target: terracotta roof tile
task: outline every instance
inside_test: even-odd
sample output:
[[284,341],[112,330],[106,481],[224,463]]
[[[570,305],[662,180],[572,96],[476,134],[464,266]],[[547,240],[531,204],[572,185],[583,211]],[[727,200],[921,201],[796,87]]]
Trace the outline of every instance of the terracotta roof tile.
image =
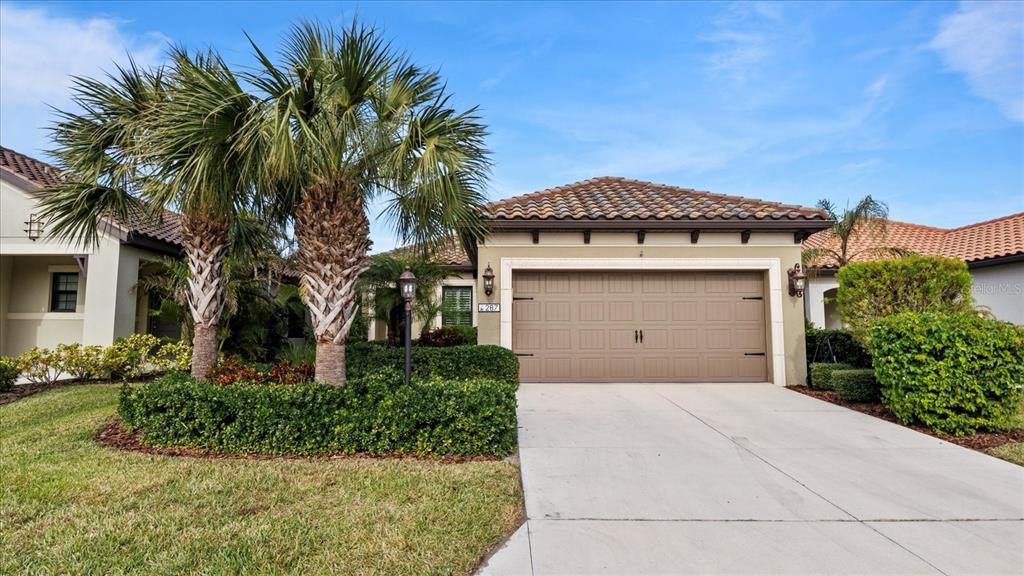
[[[18,177],[37,187],[37,191],[45,192],[46,188],[59,185],[62,181],[62,174],[56,167],[10,149],[0,146],[0,169]],[[140,214],[126,222],[116,221],[115,225],[125,229],[129,232],[172,244],[182,245],[180,217],[177,213],[164,209],[161,217],[155,221],[145,218]]]
[[[463,248],[458,236],[453,235],[447,238],[435,248],[432,259],[435,263],[447,266],[472,266],[472,262],[470,261]],[[403,256],[415,249],[419,245],[412,245],[394,249],[384,253],[397,257]]]
[[[1024,253],[1024,212],[953,229],[938,228],[896,221],[888,221],[884,235],[868,233],[866,229],[853,235],[848,246],[848,253],[854,255],[851,261],[863,261],[894,257],[873,249],[880,247],[892,247],[919,254],[955,258],[970,262]],[[828,248],[838,251],[839,241],[829,230],[824,230],[809,237],[804,244],[805,248]],[[818,258],[807,264],[815,268],[835,268],[838,264],[829,258]]]
[[616,177],[599,177],[489,203],[485,209],[491,218],[497,220],[607,220],[611,219],[646,220],[827,220],[827,215],[818,209],[713,193]]

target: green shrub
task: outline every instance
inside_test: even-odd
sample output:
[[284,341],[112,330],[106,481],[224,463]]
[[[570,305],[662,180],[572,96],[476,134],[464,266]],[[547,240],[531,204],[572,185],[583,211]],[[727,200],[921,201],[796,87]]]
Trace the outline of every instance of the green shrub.
[[192,347],[190,342],[183,340],[170,340],[162,343],[154,355],[152,360],[155,368],[161,371],[168,371],[172,370],[183,371],[189,370],[191,366],[192,354]]
[[21,372],[16,359],[9,357],[4,357],[0,356],[0,392],[4,392],[13,388],[17,379]]
[[81,379],[89,379],[102,378],[106,376],[106,371],[104,361],[104,347],[96,345],[83,345],[79,343],[59,344],[53,352],[56,357],[56,362],[60,371],[74,378]]
[[833,329],[807,328],[806,333],[806,354],[809,373],[811,363],[826,362],[842,363],[858,368],[866,368],[871,367],[871,357],[867,350],[861,343],[857,341],[849,331]]
[[839,284],[837,303],[841,317],[857,340],[867,346],[871,326],[875,321],[903,312],[932,312],[953,313],[968,312],[972,310],[971,286],[972,280],[965,263],[961,260],[924,256],[908,256],[900,259],[853,263],[840,268],[837,277]]
[[873,368],[860,369],[834,370],[831,375],[833,388],[841,399],[851,402],[865,403],[870,402],[877,402],[880,398],[880,386],[876,379]]
[[851,365],[842,363],[812,363],[810,366],[810,378],[809,383],[811,388],[822,390],[833,390],[833,382],[832,377],[834,372],[840,370],[848,370],[854,368]]
[[[504,347],[489,345],[455,346],[446,348],[412,347],[412,361],[414,374],[421,377],[435,375],[445,379],[456,380],[479,378],[490,378],[513,384],[518,384],[519,361],[514,353]],[[360,377],[383,368],[404,369],[404,348],[387,346],[375,343],[356,343],[348,346],[346,352],[347,377],[352,379]]]
[[149,334],[133,334],[127,337],[117,339],[113,344],[104,350],[103,366],[108,378],[123,380],[137,378],[152,368],[151,361],[152,354],[158,349],[159,341],[157,337]]
[[60,357],[56,352],[48,349],[35,347],[19,355],[16,359],[18,370],[33,384],[52,384],[61,376],[62,372]]
[[971,314],[904,313],[878,321],[871,332],[871,349],[876,373],[882,387],[882,401],[905,423],[921,423],[939,432],[960,435],[982,430],[1001,430],[1011,426],[1024,394],[1024,328]]
[[446,326],[424,333],[419,339],[418,344],[422,346],[443,347],[447,347],[461,345],[477,345],[477,331],[476,327],[470,326],[457,325],[455,326]]
[[183,445],[226,452],[313,455],[335,453],[446,455],[505,455],[514,450],[516,441],[515,384],[478,378],[454,381],[436,377],[416,378],[406,387],[400,372],[388,369],[350,380],[344,388],[311,383],[292,385],[260,385],[243,383],[224,386],[194,380],[182,373],[172,373],[148,384],[123,387],[118,411],[127,425],[142,432],[145,442],[156,445]]

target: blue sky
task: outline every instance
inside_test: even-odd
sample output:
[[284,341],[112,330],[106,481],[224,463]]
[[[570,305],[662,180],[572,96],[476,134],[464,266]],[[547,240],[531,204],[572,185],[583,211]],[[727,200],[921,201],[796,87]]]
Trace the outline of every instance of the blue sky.
[[[216,47],[233,64],[253,63],[243,32],[273,51],[293,20],[312,18],[343,25],[356,16],[379,27],[392,42],[420,64],[440,68],[459,106],[480,105],[490,129],[495,165],[489,196],[499,198],[601,175],[615,175],[792,203],[811,204],[823,196],[842,204],[869,193],[888,202],[894,219],[940,226],[956,226],[1024,210],[1024,3],[658,3],[654,4],[518,3],[511,4],[429,3],[52,3],[2,2],[0,17],[0,140],[6,146],[45,158],[48,105],[66,107],[69,74],[97,75],[130,52],[140,63],[158,64],[168,41],[194,48]],[[377,221],[371,230],[377,250],[391,248],[394,237]]]

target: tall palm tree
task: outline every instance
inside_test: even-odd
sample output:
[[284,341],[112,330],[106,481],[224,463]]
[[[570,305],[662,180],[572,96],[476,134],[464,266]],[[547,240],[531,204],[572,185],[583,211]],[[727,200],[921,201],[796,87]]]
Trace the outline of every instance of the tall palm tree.
[[[834,248],[825,246],[821,247],[806,248],[803,252],[803,261],[808,263],[825,259],[841,268],[858,256],[865,255],[883,256],[888,255],[898,256],[907,253],[902,249],[885,245],[887,233],[888,209],[886,204],[867,195],[851,209],[847,207],[841,214],[829,199],[821,199],[816,206],[827,213],[829,219],[834,222],[829,231],[839,244]],[[856,236],[859,241],[851,243]]]
[[233,155],[235,134],[259,111],[258,102],[242,89],[234,75],[215,53],[191,55],[182,50],[173,48],[169,67],[150,71],[132,65],[103,80],[76,77],[72,91],[79,112],[60,112],[53,133],[57,146],[53,153],[68,179],[42,202],[52,235],[67,240],[96,243],[101,223],[111,217],[127,222],[159,217],[166,206],[180,211],[184,247],[188,265],[188,304],[194,325],[192,375],[205,379],[217,360],[217,328],[224,305],[223,260],[227,251],[233,214],[252,200],[252,179],[246,177],[247,159]]
[[404,243],[437,243],[457,228],[479,234],[482,226],[478,211],[484,200],[483,188],[490,165],[484,142],[486,130],[474,108],[459,113],[453,108],[439,75],[419,68],[391,49],[375,30],[354,24],[339,32],[315,23],[304,23],[293,28],[277,63],[252,43],[261,69],[247,78],[268,105],[261,121],[250,125],[248,140],[240,149],[260,152],[258,159],[264,169],[262,189],[275,191],[278,210],[293,215],[298,248],[298,262],[317,346],[316,380],[335,385],[345,384],[344,345],[357,314],[356,280],[368,265],[369,236],[368,203],[379,198],[384,201],[384,214]]

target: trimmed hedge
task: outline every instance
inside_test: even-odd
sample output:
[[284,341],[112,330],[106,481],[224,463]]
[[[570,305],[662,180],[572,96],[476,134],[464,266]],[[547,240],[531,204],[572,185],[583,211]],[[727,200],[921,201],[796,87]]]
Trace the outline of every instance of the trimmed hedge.
[[0,357],[0,392],[4,392],[13,388],[17,379],[20,374],[19,366],[17,362],[14,358],[6,357]]
[[446,347],[462,345],[477,345],[477,328],[473,326],[453,325],[451,326],[445,326],[422,334],[416,344],[420,346],[442,347]]
[[865,403],[878,401],[881,396],[880,386],[875,376],[873,369],[850,369],[846,370],[836,370],[831,373],[833,388],[841,399],[851,402]]
[[846,364],[856,368],[866,368],[871,367],[871,356],[867,349],[855,339],[849,331],[835,329],[807,328],[805,337],[808,372],[812,363],[832,362]]
[[841,363],[811,363],[809,373],[810,377],[809,384],[811,388],[822,390],[833,390],[833,374],[835,371],[852,369],[854,367],[847,364]]
[[841,317],[857,340],[867,345],[871,326],[875,321],[903,312],[967,313],[972,311],[972,278],[965,263],[961,260],[929,256],[912,255],[896,259],[852,263],[840,268],[837,274],[839,286],[836,300]]
[[[440,348],[413,346],[412,351],[413,374],[420,377],[436,376],[450,380],[486,378],[517,385],[519,380],[519,363],[514,353],[506,348],[490,345],[468,345]],[[400,371],[404,370],[404,348],[387,346],[382,343],[353,343],[346,348],[346,369],[348,379],[357,379],[385,367]]]
[[400,372],[388,369],[349,380],[345,387],[333,387],[315,383],[291,385],[234,384],[226,386],[196,381],[183,373],[172,373],[148,384],[123,387],[118,412],[129,428],[141,430],[144,441],[152,445],[192,447],[232,453],[315,455],[343,453],[442,455],[508,455],[516,446],[516,384],[479,378],[454,381],[436,377],[416,378],[406,387]]
[[981,430],[1002,430],[1012,426],[1012,420],[1018,412],[1024,391],[1024,327],[968,314],[905,313],[877,321],[871,332],[871,348],[876,374],[882,386],[882,400],[905,424],[920,423],[942,433],[962,435]]

